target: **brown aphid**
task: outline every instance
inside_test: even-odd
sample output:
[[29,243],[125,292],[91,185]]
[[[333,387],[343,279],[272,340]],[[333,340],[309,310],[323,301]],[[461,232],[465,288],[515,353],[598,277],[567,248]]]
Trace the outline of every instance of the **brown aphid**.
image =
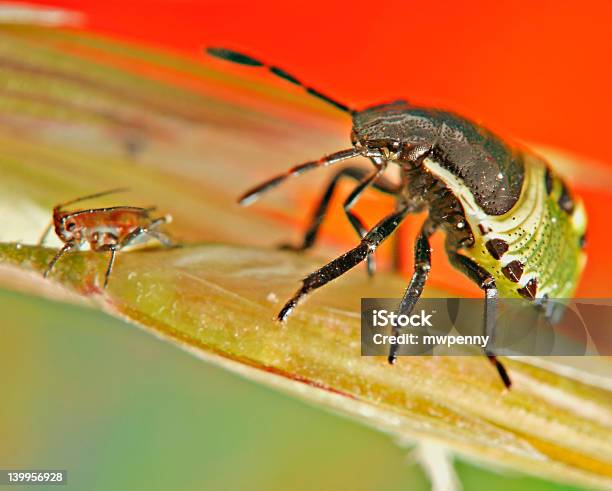
[[110,259],[105,273],[104,288],[108,285],[109,278],[114,264],[116,253],[124,248],[147,239],[153,238],[158,240],[164,247],[171,247],[175,246],[174,242],[165,234],[157,229],[162,225],[171,221],[170,215],[157,218],[152,218],[149,213],[156,208],[144,208],[128,206],[119,206],[104,208],[95,208],[67,211],[62,208],[71,204],[127,190],[122,188],[110,190],[82,197],[57,205],[53,209],[53,216],[52,221],[43,234],[38,244],[42,246],[52,228],[64,245],[49,263],[43,275],[46,278],[62,256],[69,252],[82,249],[86,244],[95,252],[110,252]]

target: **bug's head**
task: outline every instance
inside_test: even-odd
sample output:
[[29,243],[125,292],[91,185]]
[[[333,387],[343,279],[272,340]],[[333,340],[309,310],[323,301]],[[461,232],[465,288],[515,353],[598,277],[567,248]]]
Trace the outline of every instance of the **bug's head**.
[[432,122],[432,118],[423,110],[415,107],[403,100],[399,100],[374,106],[353,113],[353,127],[351,137],[353,145],[369,150],[373,153],[378,152],[387,160],[416,160],[423,151],[430,148],[432,139],[436,129]]

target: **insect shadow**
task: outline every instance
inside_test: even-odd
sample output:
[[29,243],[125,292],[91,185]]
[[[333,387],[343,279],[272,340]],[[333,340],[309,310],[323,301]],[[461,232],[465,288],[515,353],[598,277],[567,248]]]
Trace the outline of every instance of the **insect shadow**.
[[171,215],[155,218],[149,215],[156,207],[145,208],[128,206],[120,206],[100,208],[95,208],[66,211],[63,207],[83,201],[121,192],[127,191],[127,188],[118,188],[81,197],[56,205],[53,209],[53,220],[45,230],[38,244],[43,245],[53,227],[58,237],[64,244],[49,263],[42,276],[47,278],[58,261],[67,253],[82,249],[88,244],[91,250],[98,252],[108,252],[110,256],[104,279],[104,289],[107,288],[117,252],[131,245],[151,239],[155,239],[167,248],[178,246],[169,236],[158,230],[161,225],[171,222]]

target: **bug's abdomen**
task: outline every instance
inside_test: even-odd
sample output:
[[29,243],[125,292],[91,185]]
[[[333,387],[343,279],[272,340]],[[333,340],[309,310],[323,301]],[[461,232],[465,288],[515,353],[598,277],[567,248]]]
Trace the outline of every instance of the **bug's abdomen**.
[[495,216],[487,215],[476,205],[460,197],[466,212],[466,216],[474,235],[474,245],[462,251],[494,276],[500,296],[509,297],[539,298],[546,295],[552,298],[564,298],[572,295],[576,287],[586,259],[583,249],[583,241],[586,228],[586,214],[581,200],[571,197],[562,180],[551,171],[543,160],[532,154],[525,152],[525,176],[519,200],[505,215]]

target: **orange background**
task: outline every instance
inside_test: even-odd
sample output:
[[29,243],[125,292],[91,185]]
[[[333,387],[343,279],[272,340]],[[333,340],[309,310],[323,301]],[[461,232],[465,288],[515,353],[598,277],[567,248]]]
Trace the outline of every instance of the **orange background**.
[[[419,104],[445,107],[482,122],[502,135],[554,146],[612,164],[611,126],[612,100],[612,2],[483,2],[430,2],[396,1],[310,2],[155,0],[103,1],[54,0],[29,2],[70,8],[87,14],[87,28],[129,40],[154,44],[200,58],[203,46],[214,44],[243,49],[292,71],[308,83],[358,108],[374,103],[402,97]],[[611,295],[608,276],[612,263],[608,250],[610,236],[608,220],[609,194],[583,192],[589,215],[589,266],[580,289],[581,296]]]

